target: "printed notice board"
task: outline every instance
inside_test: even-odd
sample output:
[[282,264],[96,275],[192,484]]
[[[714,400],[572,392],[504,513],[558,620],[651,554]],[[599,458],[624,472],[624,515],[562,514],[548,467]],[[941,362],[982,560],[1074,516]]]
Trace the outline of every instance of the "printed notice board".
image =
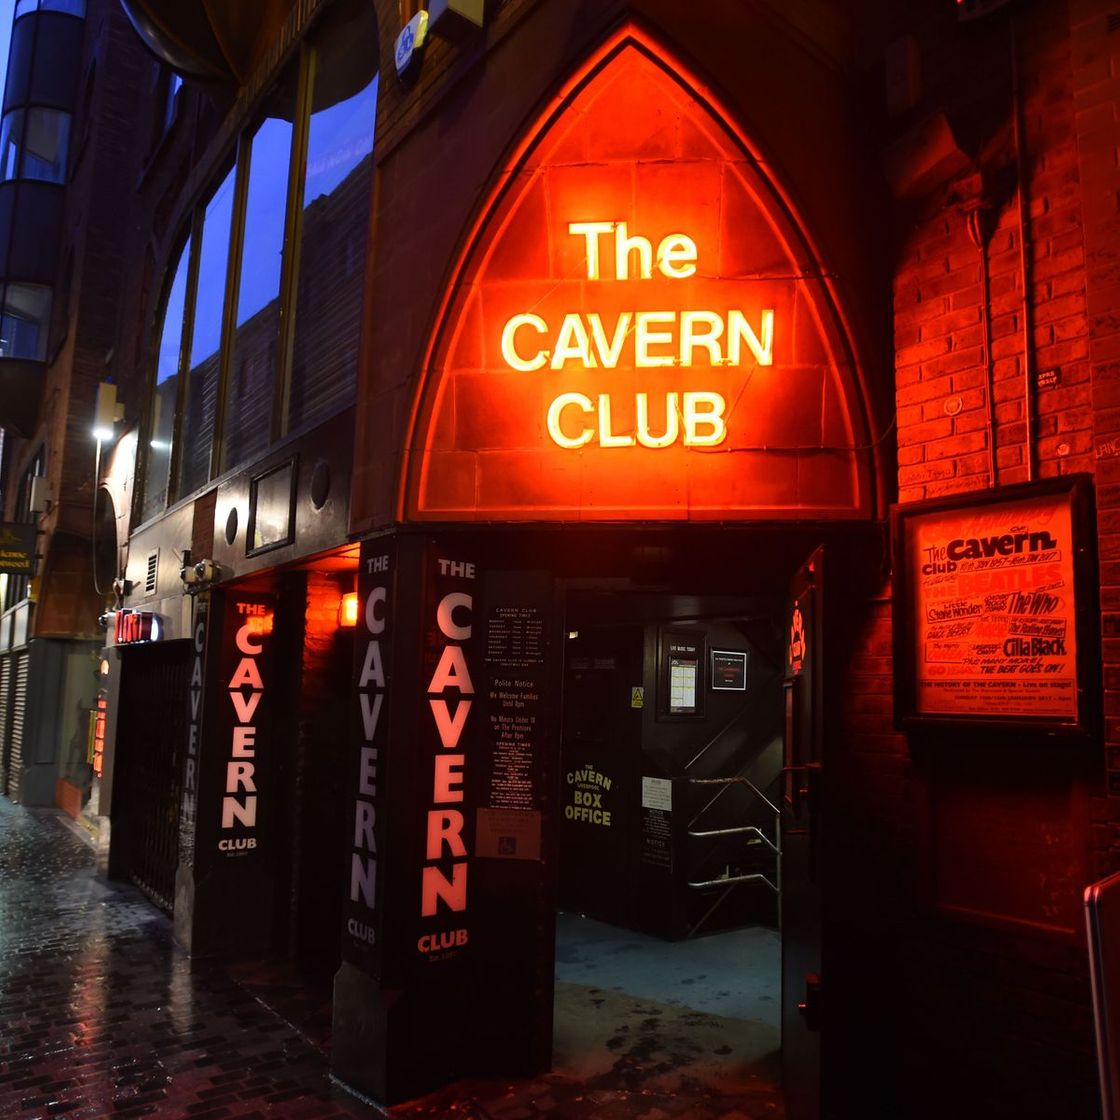
[[1085,618],[1087,483],[1073,477],[895,509],[895,572],[897,588],[896,665],[899,715],[903,720],[924,718],[966,722],[1038,722],[1076,727],[1083,723],[1085,655],[1089,643],[1078,622]]

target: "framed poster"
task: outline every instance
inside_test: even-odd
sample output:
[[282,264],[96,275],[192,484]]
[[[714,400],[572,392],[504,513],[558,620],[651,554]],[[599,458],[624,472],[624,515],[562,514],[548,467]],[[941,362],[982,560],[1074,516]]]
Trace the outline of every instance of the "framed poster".
[[1089,729],[1097,613],[1092,550],[1092,493],[1089,475],[1072,476],[892,507],[893,564],[895,585],[895,720],[902,726],[929,724],[1001,725],[1081,732]]
[[246,556],[253,556],[293,543],[295,538],[296,474],[296,456],[252,478],[250,482],[250,508],[246,547]]
[[710,686],[713,691],[745,691],[747,687],[747,665],[748,655],[746,651],[711,650],[711,679]]

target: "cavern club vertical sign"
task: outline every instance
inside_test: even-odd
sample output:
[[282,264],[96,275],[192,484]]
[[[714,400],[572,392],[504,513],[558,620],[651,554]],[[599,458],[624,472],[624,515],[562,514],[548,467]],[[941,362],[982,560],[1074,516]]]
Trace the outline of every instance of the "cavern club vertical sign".
[[188,692],[187,740],[183,774],[179,824],[179,862],[185,866],[193,866],[195,860],[201,741],[207,624],[209,604],[195,600],[191,629],[190,672]]
[[470,747],[478,740],[476,680],[482,674],[475,632],[481,632],[480,602],[480,574],[474,561],[459,554],[456,549],[430,546],[426,552],[422,615],[421,679],[423,688],[417,743],[420,770],[422,858],[419,865],[416,951],[429,963],[456,959],[468,948],[471,927],[470,854],[474,845],[474,811],[468,791],[472,767],[479,766]]
[[[212,842],[219,858],[238,859],[262,853],[265,834],[263,827],[273,766],[270,721],[275,701],[272,665],[275,600],[268,596],[236,595],[226,597],[221,614],[220,676],[215,735],[207,735],[207,748],[219,752],[218,789],[210,791],[213,801],[205,807],[210,818],[206,843]],[[196,630],[196,646],[203,640]]]
[[896,713],[902,723],[1008,724],[1078,731],[1087,728],[1094,689],[1091,651],[1097,611],[1093,573],[1091,483],[1087,476],[1068,477],[898,507],[893,510],[894,564],[896,591]]
[[861,378],[832,281],[798,216],[768,167],[706,90],[631,29],[606,45],[527,135],[466,240],[432,336],[411,424],[400,513],[409,520],[688,519],[865,516],[871,508],[871,446]]
[[358,585],[359,607],[355,646],[356,684],[348,779],[349,799],[347,810],[349,819],[346,882],[342,938],[343,957],[374,975],[379,975],[382,956],[384,879],[380,872],[385,840],[388,806],[386,802],[389,723],[389,685],[393,675],[393,643],[396,627],[397,548],[395,539],[384,538],[363,542],[360,555]]
[[390,983],[415,969],[463,961],[471,938],[471,863],[474,829],[468,789],[477,722],[476,700],[479,573],[473,560],[428,540],[379,538],[363,542],[360,560],[354,727],[349,779],[350,797],[343,952],[346,959]]

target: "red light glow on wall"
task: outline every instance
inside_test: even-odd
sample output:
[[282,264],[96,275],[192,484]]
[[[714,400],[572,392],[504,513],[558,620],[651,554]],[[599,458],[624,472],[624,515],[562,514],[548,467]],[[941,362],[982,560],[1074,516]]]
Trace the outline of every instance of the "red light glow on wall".
[[414,413],[401,501],[405,519],[571,520],[862,517],[871,507],[871,468],[859,380],[825,272],[775,185],[706,94],[631,31],[616,38],[576,78],[530,133],[480,218],[446,297]]
[[246,634],[257,636],[264,636],[272,634],[274,629],[274,615],[271,611],[257,614],[252,614],[245,618],[243,628]]
[[341,628],[355,628],[357,624],[359,604],[357,591],[343,595],[340,601],[338,613],[338,623]]

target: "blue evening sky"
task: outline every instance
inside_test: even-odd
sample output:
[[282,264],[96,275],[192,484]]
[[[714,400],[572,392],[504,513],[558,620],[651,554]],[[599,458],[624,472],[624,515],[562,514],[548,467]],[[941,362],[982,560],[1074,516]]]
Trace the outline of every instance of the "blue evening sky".
[[0,82],[6,77],[7,67],[8,50],[15,0],[0,0]]

